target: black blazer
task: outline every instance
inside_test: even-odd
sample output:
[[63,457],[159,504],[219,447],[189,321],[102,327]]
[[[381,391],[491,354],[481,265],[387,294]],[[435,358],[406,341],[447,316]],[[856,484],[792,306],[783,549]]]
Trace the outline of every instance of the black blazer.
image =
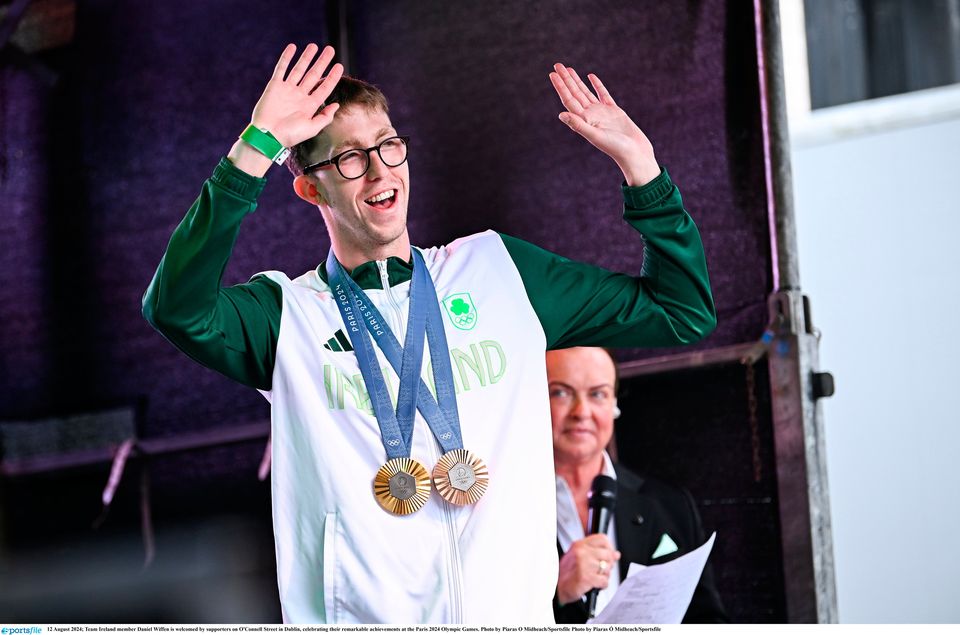
[[[686,490],[649,477],[641,477],[619,464],[614,466],[617,476],[617,497],[614,518],[618,550],[622,553],[619,563],[620,580],[624,580],[631,561],[646,565],[667,562],[695,549],[706,541],[705,531],[691,494]],[[715,586],[709,559],[684,617],[683,623],[725,623],[729,621]],[[585,623],[587,618],[586,603],[582,601],[560,606],[555,595],[554,602],[554,613],[557,623]],[[677,551],[655,559],[651,558],[665,532],[677,544]]]

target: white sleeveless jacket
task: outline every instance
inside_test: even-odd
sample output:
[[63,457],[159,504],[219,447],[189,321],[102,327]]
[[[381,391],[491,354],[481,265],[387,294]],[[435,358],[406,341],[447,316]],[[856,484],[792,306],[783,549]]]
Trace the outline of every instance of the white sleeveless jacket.
[[[354,352],[344,351],[343,322],[327,284],[314,270],[292,281],[279,271],[263,274],[282,287],[282,316],[271,391],[264,393],[272,403],[272,493],[279,589],[285,621],[329,623],[553,623],[552,602],[556,584],[555,500],[550,417],[544,358],[546,339],[516,268],[498,234],[489,231],[422,252],[437,290],[452,361],[464,446],[488,463],[491,481],[484,497],[475,505],[459,508],[444,501],[434,490],[425,507],[410,516],[394,516],[383,510],[373,497],[372,478],[387,459]],[[384,290],[366,290],[401,342],[405,333],[410,282],[389,287],[385,262],[378,262]],[[411,455],[431,471],[442,452],[418,411],[414,429]],[[399,378],[375,345],[393,399]],[[425,353],[423,378],[432,387],[432,369]]]

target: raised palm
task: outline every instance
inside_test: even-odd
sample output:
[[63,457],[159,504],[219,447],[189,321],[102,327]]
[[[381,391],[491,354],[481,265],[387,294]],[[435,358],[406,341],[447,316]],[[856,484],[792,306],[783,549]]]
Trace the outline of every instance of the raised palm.
[[630,184],[639,185],[653,179],[659,172],[652,145],[643,132],[616,103],[597,76],[590,74],[588,78],[595,92],[591,91],[582,81],[574,70],[561,64],[555,64],[550,79],[566,110],[560,114],[560,119],[588,141],[613,159],[620,167],[628,181],[642,181]]
[[296,51],[296,46],[291,44],[286,47],[278,61],[273,74],[253,111],[252,124],[268,130],[286,147],[291,147],[315,136],[332,121],[338,105],[333,103],[320,110],[342,75],[344,69],[339,63],[332,66],[325,78],[323,74],[334,57],[334,48],[327,46],[313,62],[319,46],[312,43],[305,47],[298,61],[288,73],[287,69]]

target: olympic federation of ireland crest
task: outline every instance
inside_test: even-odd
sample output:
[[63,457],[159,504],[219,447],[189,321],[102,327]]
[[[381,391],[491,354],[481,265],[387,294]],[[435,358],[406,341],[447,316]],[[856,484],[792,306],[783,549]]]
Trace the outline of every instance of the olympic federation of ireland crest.
[[475,306],[469,293],[457,293],[446,297],[443,301],[443,305],[453,325],[457,328],[463,330],[471,330],[476,326],[478,318],[478,314]]

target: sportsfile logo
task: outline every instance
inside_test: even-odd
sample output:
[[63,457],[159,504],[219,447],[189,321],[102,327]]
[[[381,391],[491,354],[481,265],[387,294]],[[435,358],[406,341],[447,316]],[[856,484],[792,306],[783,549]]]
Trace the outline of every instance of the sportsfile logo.
[[0,628],[0,635],[38,635],[43,632],[43,628],[38,626],[20,627],[5,627]]

